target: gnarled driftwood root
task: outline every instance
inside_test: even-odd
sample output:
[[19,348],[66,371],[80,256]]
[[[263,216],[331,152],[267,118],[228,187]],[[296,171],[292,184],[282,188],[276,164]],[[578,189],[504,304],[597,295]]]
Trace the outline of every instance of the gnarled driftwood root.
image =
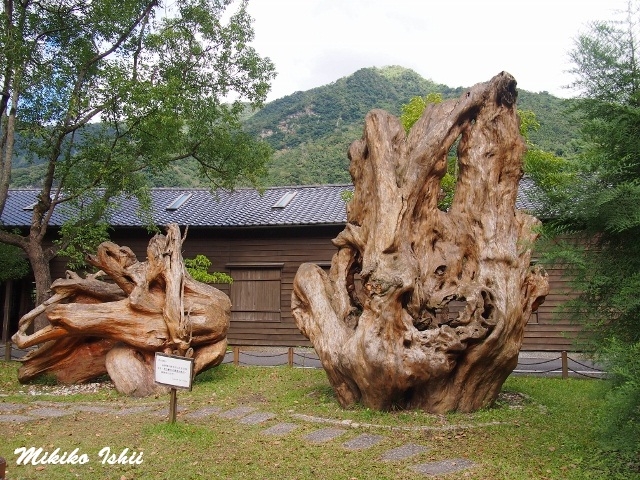
[[[293,315],[301,332],[311,340],[342,406],[360,402],[374,409],[417,408],[432,412],[473,411],[493,403],[507,377],[515,367],[527,320],[549,291],[545,272],[530,266],[531,250],[539,221],[515,208],[525,146],[519,132],[519,121],[516,111],[516,81],[504,71],[489,81],[474,86],[457,99],[429,105],[407,137],[398,118],[378,109],[366,116],[363,137],[349,147],[350,171],[355,186],[354,195],[348,206],[348,224],[333,242],[337,248],[329,274],[312,264],[302,264],[295,277],[292,298]],[[448,151],[457,140],[459,173],[452,205],[446,212],[437,208],[441,180],[446,172]]]
[[[221,363],[226,352],[231,303],[227,296],[214,287],[193,280],[184,267],[181,250],[183,240],[178,225],[168,225],[166,235],[156,235],[149,243],[146,262],[138,262],[130,248],[107,242],[100,245],[96,255],[88,258],[89,262],[101,270],[83,278],[72,272],[67,272],[67,278],[56,280],[52,285],[53,296],[23,317],[12,340],[20,349],[40,345],[25,357],[18,373],[20,382],[26,382],[44,373],[53,374],[60,382],[69,383],[83,382],[108,373],[119,392],[135,396],[143,396],[162,391],[154,383],[153,359],[156,352],[194,356],[194,374]],[[50,324],[30,334],[28,330],[36,317],[44,314]],[[101,280],[104,275],[110,277],[114,283]]]

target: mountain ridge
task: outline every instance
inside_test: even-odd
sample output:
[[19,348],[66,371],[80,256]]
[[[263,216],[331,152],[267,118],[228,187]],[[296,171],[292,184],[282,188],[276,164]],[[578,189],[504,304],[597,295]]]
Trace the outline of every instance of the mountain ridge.
[[[362,68],[349,75],[322,86],[299,92],[268,102],[256,112],[247,112],[242,121],[244,129],[253,136],[269,143],[275,152],[262,186],[341,184],[351,182],[347,152],[350,144],[361,137],[365,115],[373,109],[381,108],[396,116],[401,114],[402,105],[408,103],[414,97],[438,92],[444,99],[460,97],[468,87],[450,87],[424,78],[412,69],[396,66]],[[578,126],[567,110],[572,100],[555,97],[547,92],[534,93],[518,89],[518,109],[533,111],[541,127],[536,131],[529,136],[537,147],[560,156],[574,155],[578,148]],[[150,185],[156,187],[207,187],[206,183],[198,177],[196,161],[187,160],[159,174],[149,176]],[[38,172],[39,164],[13,169],[12,187],[32,186],[42,177]],[[482,82],[491,79],[478,79]]]
[[[347,150],[350,144],[361,137],[364,118],[369,111],[375,108],[381,108],[396,116],[400,116],[402,106],[416,96],[424,96],[430,93],[440,93],[444,99],[460,97],[468,87],[451,87],[425,79],[414,71],[400,66],[362,68],[329,84],[293,94],[270,102],[259,111],[245,120],[244,125],[248,132],[268,142],[274,148],[275,153],[265,182],[267,186],[308,184],[339,183],[349,182]],[[577,128],[566,111],[566,107],[571,101],[555,97],[547,92],[534,93],[519,89],[518,106],[519,110],[533,110],[541,127],[529,135],[538,148],[563,156],[572,155],[577,149]]]

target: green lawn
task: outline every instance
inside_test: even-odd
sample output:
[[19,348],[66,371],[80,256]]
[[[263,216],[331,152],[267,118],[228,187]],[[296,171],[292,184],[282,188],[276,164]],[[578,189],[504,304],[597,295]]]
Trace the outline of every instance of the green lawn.
[[[474,467],[442,478],[503,479],[640,479],[640,474],[617,464],[615,456],[599,451],[592,428],[602,402],[602,384],[596,380],[515,377],[509,378],[497,406],[472,414],[431,415],[421,412],[405,411],[382,413],[363,408],[344,410],[338,405],[322,370],[281,367],[239,367],[224,365],[199,375],[191,392],[178,392],[178,405],[182,410],[175,425],[168,424],[166,418],[150,411],[130,415],[81,411],[59,417],[20,423],[0,423],[0,455],[7,460],[7,479],[219,479],[361,479],[365,480],[430,478],[411,469],[415,465],[447,459],[464,458],[474,462]],[[16,378],[17,363],[0,362],[0,404],[26,404],[25,409],[61,406],[73,411],[71,404],[125,409],[147,406],[156,410],[168,408],[168,394],[156,398],[134,399],[120,396],[113,389],[101,388],[98,392],[61,396],[59,387],[43,384],[32,386],[19,385]],[[17,465],[15,449],[23,446],[72,452],[85,453],[90,461],[83,465]],[[251,406],[258,412],[274,413],[275,417],[257,425],[248,425],[216,415],[191,420],[184,415],[206,406],[218,407],[225,411],[238,406]],[[129,452],[143,452],[140,463],[132,465],[102,465],[98,452],[106,447],[117,453],[128,447]],[[429,447],[422,454],[400,461],[381,462],[380,456],[390,449],[411,443]],[[314,444],[303,438],[306,434],[328,426],[344,428],[346,432],[341,437],[322,444]],[[363,433],[382,435],[384,440],[369,449],[352,451],[341,444]],[[264,429],[281,422],[295,423],[298,427],[287,435],[276,437],[261,434]],[[325,423],[311,421],[303,415],[322,419]],[[0,410],[0,416],[12,413]]]

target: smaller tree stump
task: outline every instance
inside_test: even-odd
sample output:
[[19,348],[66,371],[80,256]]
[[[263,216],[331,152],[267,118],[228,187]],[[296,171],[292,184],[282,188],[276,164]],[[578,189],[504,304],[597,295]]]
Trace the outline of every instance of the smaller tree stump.
[[[88,257],[88,262],[101,270],[84,278],[73,272],[67,272],[66,278],[57,280],[52,284],[53,296],[20,319],[19,328],[12,340],[20,348],[41,345],[26,356],[18,373],[19,380],[24,383],[44,373],[50,373],[63,383],[81,383],[108,373],[119,392],[135,396],[145,396],[164,389],[154,384],[154,352],[170,353],[194,358],[194,374],[221,363],[226,352],[231,303],[228,297],[214,287],[195,281],[185,269],[181,251],[184,240],[177,225],[170,224],[166,234],[154,236],[147,247],[147,262],[140,262],[129,248],[106,242],[100,245],[95,256]],[[45,315],[50,324],[31,334],[26,333],[38,315]],[[102,280],[106,275],[111,281]]]

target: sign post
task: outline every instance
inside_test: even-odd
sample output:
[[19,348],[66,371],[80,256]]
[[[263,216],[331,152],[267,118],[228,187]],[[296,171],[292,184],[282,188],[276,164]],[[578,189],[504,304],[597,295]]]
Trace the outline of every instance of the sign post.
[[177,405],[177,389],[185,389],[190,391],[192,389],[193,371],[194,359],[173,355],[163,354],[156,351],[155,358],[155,383],[158,384],[171,387],[170,394],[169,419],[169,423],[175,423],[176,419]]
[[170,396],[169,419],[169,423],[175,423],[176,419],[177,409],[177,389],[172,387],[170,390]]

